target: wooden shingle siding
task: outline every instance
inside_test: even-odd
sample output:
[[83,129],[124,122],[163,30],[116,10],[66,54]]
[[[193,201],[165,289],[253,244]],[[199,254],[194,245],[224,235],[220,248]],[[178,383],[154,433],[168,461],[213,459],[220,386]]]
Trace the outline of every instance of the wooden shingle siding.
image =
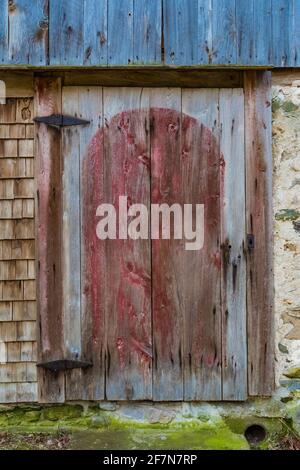
[[141,64],[192,65],[236,65],[290,67],[300,66],[300,0],[122,0],[28,0],[0,0],[1,15],[0,20],[0,64],[58,65],[91,66],[137,65]]
[[6,104],[0,106],[0,185],[1,189],[0,198],[0,402],[37,401],[36,342],[36,322],[34,242],[35,235],[34,220],[35,216],[33,166],[33,103],[31,98],[8,98]]

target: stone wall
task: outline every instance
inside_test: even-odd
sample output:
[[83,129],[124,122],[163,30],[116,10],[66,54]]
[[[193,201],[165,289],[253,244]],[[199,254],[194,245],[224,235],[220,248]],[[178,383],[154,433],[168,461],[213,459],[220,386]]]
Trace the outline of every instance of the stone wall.
[[[273,87],[273,148],[274,170],[273,192],[274,214],[274,251],[276,338],[276,366],[277,384],[288,385],[289,388],[300,390],[300,384],[297,380],[297,375],[300,380],[300,73],[299,80],[294,80],[290,86],[283,86],[277,85]],[[288,375],[292,380],[288,382],[284,379],[283,373]]]

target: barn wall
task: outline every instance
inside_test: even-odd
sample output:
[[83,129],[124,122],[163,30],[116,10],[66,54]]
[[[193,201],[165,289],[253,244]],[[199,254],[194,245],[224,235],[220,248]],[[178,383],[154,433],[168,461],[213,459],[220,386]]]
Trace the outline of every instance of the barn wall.
[[36,388],[36,324],[34,240],[35,227],[34,222],[34,182],[33,175],[34,169],[33,146],[33,102],[31,98],[8,98],[5,105],[0,105],[0,285],[0,402],[20,402],[37,400]]
[[[36,401],[36,347],[34,259],[34,213],[33,146],[32,101],[27,98],[8,98],[6,106],[0,106],[0,289],[0,402]],[[274,250],[275,272],[276,367],[277,386],[282,385],[285,394],[294,389],[300,390],[300,311],[299,296],[300,274],[299,268],[300,246],[300,235],[298,222],[300,218],[300,198],[299,194],[300,168],[300,79],[294,74],[293,79],[287,74],[274,78],[273,95],[273,139],[274,185],[273,192],[275,245]]]
[[296,67],[300,65],[300,29],[299,25],[300,7],[300,0],[122,0],[17,0],[0,0],[0,64],[47,66],[70,65],[86,66],[139,65],[242,65],[259,66],[273,65],[277,67]]

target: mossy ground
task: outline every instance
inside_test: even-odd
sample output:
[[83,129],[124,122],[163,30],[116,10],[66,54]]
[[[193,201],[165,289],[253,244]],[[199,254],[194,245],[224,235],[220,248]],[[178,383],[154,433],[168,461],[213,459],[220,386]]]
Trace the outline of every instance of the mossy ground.
[[267,432],[267,439],[257,447],[262,448],[275,448],[281,439],[290,435],[294,438],[290,426],[283,419],[275,417],[243,416],[236,414],[221,417],[217,414],[206,414],[202,411],[196,416],[173,420],[167,423],[155,422],[129,418],[107,410],[101,410],[97,404],[85,405],[78,405],[32,406],[0,407],[0,432],[3,438],[0,442],[0,449],[41,449],[52,448],[124,450],[128,449],[165,450],[169,449],[196,450],[214,449],[219,450],[229,449],[242,450],[251,448],[244,436],[245,429],[254,423],[263,426]]

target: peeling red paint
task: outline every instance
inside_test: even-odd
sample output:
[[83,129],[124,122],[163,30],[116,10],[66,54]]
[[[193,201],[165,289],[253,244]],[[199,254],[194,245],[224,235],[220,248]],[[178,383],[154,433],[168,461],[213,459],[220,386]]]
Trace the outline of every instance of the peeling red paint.
[[[106,329],[111,357],[110,372],[111,380],[124,380],[124,386],[135,392],[129,379],[132,367],[137,367],[142,376],[147,377],[152,359],[151,303],[153,307],[153,334],[158,358],[162,367],[168,368],[171,360],[179,367],[180,357],[191,353],[193,366],[199,368],[202,356],[204,366],[212,367],[219,362],[214,346],[204,330],[207,326],[209,335],[213,335],[214,319],[206,322],[206,315],[212,316],[212,302],[209,296],[210,288],[199,285],[203,298],[203,305],[196,301],[198,319],[195,325],[186,324],[195,340],[191,342],[190,351],[182,351],[183,314],[190,304],[183,303],[185,285],[182,281],[181,265],[176,262],[184,257],[183,241],[152,240],[152,251],[153,279],[151,279],[150,266],[145,268],[140,255],[134,251],[135,241],[121,240],[102,242],[96,238],[96,208],[102,202],[113,202],[118,209],[118,197],[126,194],[128,207],[145,199],[145,185],[136,183],[142,181],[141,174],[146,175],[151,171],[151,203],[205,203],[205,256],[201,252],[193,254],[205,263],[207,283],[211,282],[210,273],[221,270],[221,254],[213,244],[220,226],[220,200],[223,196],[221,180],[224,174],[224,158],[219,156],[219,146],[211,130],[194,119],[175,110],[160,108],[151,108],[149,120],[159,132],[151,136],[151,158],[145,142],[145,137],[138,127],[144,118],[145,110],[129,110],[116,115],[97,132],[90,143],[84,162],[83,175],[84,210],[83,217],[86,276],[82,287],[86,298],[86,309],[91,312],[93,319],[93,335],[95,342],[103,333],[104,319],[106,315]],[[200,142],[199,161],[201,183],[197,180],[199,169],[195,172],[191,155],[195,148],[189,144],[195,134]],[[104,159],[104,149],[108,140],[110,146]],[[151,301],[151,281],[154,288],[153,297]],[[179,160],[172,158],[178,154]],[[112,261],[113,270],[109,265]]]

